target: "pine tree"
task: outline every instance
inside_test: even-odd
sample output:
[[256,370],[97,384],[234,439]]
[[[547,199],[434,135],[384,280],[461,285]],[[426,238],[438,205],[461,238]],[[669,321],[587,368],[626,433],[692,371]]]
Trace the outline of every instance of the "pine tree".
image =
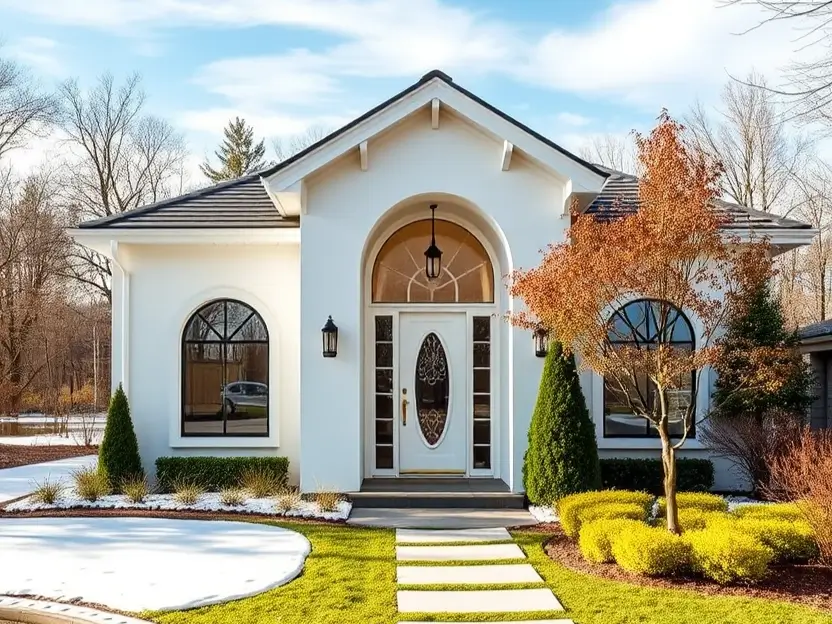
[[240,177],[248,173],[264,168],[263,158],[265,154],[264,138],[255,144],[253,128],[247,125],[244,119],[237,117],[234,121],[230,121],[224,130],[224,140],[220,147],[215,153],[221,165],[219,169],[213,168],[207,159],[200,165],[200,169],[205,176],[215,183]]
[[[768,411],[773,410],[802,416],[812,403],[812,378],[808,365],[804,363],[799,351],[797,334],[786,329],[780,304],[772,294],[767,284],[751,293],[744,314],[730,320],[725,334],[723,355],[715,367],[718,376],[715,384],[714,403],[721,416],[742,415],[753,415],[759,418]],[[781,377],[786,380],[782,387],[773,391],[746,388],[745,380],[752,377],[758,364],[750,356],[754,349],[760,347],[771,348],[776,357],[774,363],[782,370]]]
[[119,492],[125,478],[143,475],[137,440],[132,422],[127,398],[120,383],[110,402],[103,439],[99,449],[98,469],[108,480],[113,491]]
[[577,492],[599,489],[601,485],[600,469],[594,425],[588,413],[573,355],[566,355],[560,343],[555,342],[550,347],[546,358],[537,401],[528,433],[528,448],[524,458],[523,474],[524,486],[529,500],[538,504],[551,504],[564,496]]

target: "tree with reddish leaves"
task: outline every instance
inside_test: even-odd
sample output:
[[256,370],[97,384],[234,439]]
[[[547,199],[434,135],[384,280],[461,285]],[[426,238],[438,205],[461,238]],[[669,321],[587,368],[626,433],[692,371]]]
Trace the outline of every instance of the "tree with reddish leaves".
[[[579,356],[581,366],[603,376],[608,392],[615,393],[634,415],[647,419],[661,441],[668,530],[680,533],[676,500],[676,453],[683,446],[697,416],[695,399],[701,376],[717,361],[721,353],[720,336],[728,317],[741,312],[749,294],[770,277],[772,271],[767,242],[739,238],[726,228],[726,215],[717,208],[721,166],[684,140],[684,128],[663,112],[651,134],[636,137],[642,173],[639,190],[639,210],[632,214],[618,209],[602,219],[589,214],[576,215],[565,243],[550,245],[538,267],[516,271],[510,278],[510,294],[523,300],[526,310],[510,316],[511,323],[531,329],[541,325]],[[754,365],[744,387],[775,387],[782,381],[765,365],[766,349],[747,354]],[[639,320],[625,317],[621,308],[635,300],[646,300],[646,318]],[[692,321],[692,344],[679,344],[672,338],[683,317]],[[654,336],[649,345],[630,340],[632,332],[644,329]],[[672,436],[673,421],[682,428],[681,438]],[[694,400],[679,401],[686,391]],[[643,322],[651,327],[632,327]]]

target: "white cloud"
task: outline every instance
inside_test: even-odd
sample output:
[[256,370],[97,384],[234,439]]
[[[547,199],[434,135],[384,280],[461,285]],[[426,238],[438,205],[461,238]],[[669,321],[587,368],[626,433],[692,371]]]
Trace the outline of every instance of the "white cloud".
[[778,74],[787,59],[792,58],[797,47],[796,34],[790,23],[782,22],[741,35],[737,34],[758,23],[762,17],[757,7],[746,5],[718,8],[709,0],[639,0],[615,5],[600,15],[587,27],[572,31],[556,30],[543,37],[531,50],[528,63],[519,67],[516,75],[527,82],[558,90],[596,96],[619,98],[654,109],[667,104],[689,103],[695,96],[705,97],[719,88],[732,75],[744,76],[752,67],[771,76]]
[[25,65],[33,68],[43,74],[54,76],[61,76],[65,70],[64,66],[59,57],[60,52],[58,42],[52,39],[38,36],[26,36],[12,41],[4,50],[11,56]]
[[561,112],[556,117],[557,121],[564,125],[575,127],[580,127],[588,125],[593,122],[591,118],[576,113],[566,112]]
[[331,115],[311,116],[306,117],[240,108],[221,107],[202,110],[190,110],[178,115],[176,120],[179,127],[192,132],[219,135],[228,122],[238,116],[244,118],[255,130],[258,137],[287,137],[302,133],[313,126],[336,127],[343,125],[353,117],[343,117]]

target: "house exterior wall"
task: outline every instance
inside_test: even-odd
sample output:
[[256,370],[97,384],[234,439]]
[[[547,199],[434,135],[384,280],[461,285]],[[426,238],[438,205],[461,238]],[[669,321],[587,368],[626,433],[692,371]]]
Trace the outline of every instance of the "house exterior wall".
[[[281,455],[290,459],[290,481],[297,483],[299,472],[299,414],[298,337],[300,325],[299,312],[299,253],[297,245],[195,245],[179,246],[157,245],[128,245],[119,251],[129,277],[128,301],[124,302],[121,284],[124,277],[117,271],[114,283],[114,380],[120,379],[121,329],[122,307],[128,305],[128,369],[124,378],[144,467],[151,475],[156,457],[168,455]],[[261,315],[268,329],[270,339],[269,362],[269,438],[209,438],[180,436],[182,331],[192,313],[202,305],[217,298],[236,298],[251,306]]]
[[[439,130],[431,129],[430,111],[424,111],[369,143],[369,170],[360,171],[358,153],[343,158],[306,181],[306,213],[301,216],[301,435],[302,489],[313,489],[318,484],[347,491],[358,490],[363,476],[362,420],[363,416],[362,278],[365,267],[365,250],[375,224],[396,205],[415,197],[440,197],[440,205],[449,198],[459,198],[474,205],[482,221],[489,222],[494,240],[502,238],[507,266],[500,266],[503,275],[516,266],[529,266],[538,262],[538,250],[563,238],[568,219],[561,216],[564,183],[515,154],[510,171],[501,171],[502,144],[452,116],[442,113]],[[500,476],[515,489],[521,488],[522,456],[543,360],[534,357],[529,333],[505,326],[501,355],[507,370],[513,370],[513,386],[502,392],[501,419]],[[322,359],[320,351],[320,329],[329,314],[340,328],[338,358]],[[505,309],[509,304],[503,288],[498,288]]]

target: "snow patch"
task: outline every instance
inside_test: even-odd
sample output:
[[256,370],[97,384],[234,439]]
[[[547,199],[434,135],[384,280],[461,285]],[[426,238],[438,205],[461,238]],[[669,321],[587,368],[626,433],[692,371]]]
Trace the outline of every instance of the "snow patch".
[[530,505],[528,510],[535,519],[540,523],[550,523],[559,522],[559,518],[554,508],[550,506],[544,506]]
[[334,521],[346,520],[349,516],[352,508],[352,503],[345,501],[339,502],[335,511],[323,511],[316,502],[303,501],[287,511],[277,510],[275,498],[250,498],[240,505],[226,505],[221,502],[219,493],[207,493],[200,496],[195,504],[187,505],[176,500],[172,494],[158,494],[148,495],[142,503],[131,502],[125,495],[111,495],[105,496],[96,501],[83,500],[73,489],[68,488],[54,504],[47,504],[35,501],[32,496],[7,505],[5,511],[12,512],[85,508],[90,509],[129,509],[148,510],[226,512],[320,519]]

